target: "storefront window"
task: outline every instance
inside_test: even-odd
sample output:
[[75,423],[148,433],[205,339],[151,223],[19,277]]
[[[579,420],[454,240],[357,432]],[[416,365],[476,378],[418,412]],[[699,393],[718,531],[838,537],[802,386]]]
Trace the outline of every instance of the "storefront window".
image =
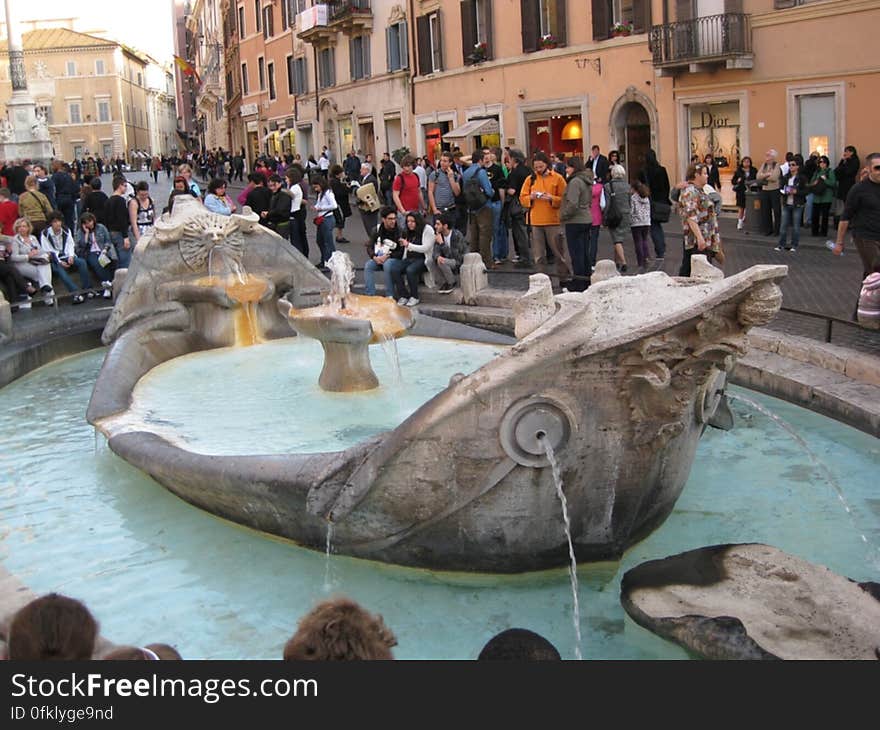
[[731,185],[731,179],[739,163],[742,152],[740,146],[740,110],[738,100],[715,103],[690,105],[689,110],[691,155],[697,155],[702,161],[706,154],[711,153],[714,157],[720,173],[722,200],[724,204],[735,205],[735,195]]
[[544,118],[534,118],[528,122],[529,140],[529,153],[533,154],[539,151],[547,153],[553,152],[562,154],[566,157],[574,155],[583,156],[583,124],[581,114],[563,114],[549,115]]

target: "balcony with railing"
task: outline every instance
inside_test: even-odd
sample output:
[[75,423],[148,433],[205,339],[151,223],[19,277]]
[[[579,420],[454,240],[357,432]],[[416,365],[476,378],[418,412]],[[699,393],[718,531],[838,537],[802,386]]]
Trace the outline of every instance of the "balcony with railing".
[[358,35],[369,32],[373,25],[373,14],[370,0],[329,0],[328,5],[331,24],[348,35]]
[[650,33],[650,45],[653,55],[653,64],[659,76],[673,75],[683,70],[694,72],[709,70],[722,66],[728,69],[747,69],[753,67],[750,15],[741,13],[727,13],[653,26]]
[[311,6],[297,15],[298,38],[319,48],[335,44],[339,28],[330,22],[331,18],[329,4],[324,3]]

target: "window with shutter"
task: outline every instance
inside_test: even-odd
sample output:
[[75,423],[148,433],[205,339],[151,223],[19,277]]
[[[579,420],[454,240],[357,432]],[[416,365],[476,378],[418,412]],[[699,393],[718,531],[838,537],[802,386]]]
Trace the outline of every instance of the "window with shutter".
[[692,19],[694,16],[693,0],[676,0],[676,21],[679,22]]
[[539,0],[520,0],[521,12],[522,46],[523,53],[527,53],[537,51],[539,47],[540,34],[539,17]]
[[611,4],[610,0],[592,0],[592,14],[593,40],[603,40],[609,38],[611,25]]
[[401,21],[390,26],[386,30],[386,52],[389,72],[397,71],[408,67],[407,48],[407,30],[405,21]]
[[774,9],[784,9],[796,6],[799,2],[796,0],[774,0]]
[[555,5],[554,13],[555,17],[551,32],[557,40],[558,45],[566,45],[567,29],[566,6],[566,0],[544,0],[549,4]]
[[633,0],[633,12],[632,16],[633,26],[633,33],[637,34],[649,32],[651,25],[651,0]]
[[442,38],[440,12],[439,10],[429,15],[429,25],[430,35],[431,53],[432,71],[437,72],[442,71],[443,67],[442,46]]
[[429,16],[425,15],[417,18],[418,67],[418,74],[423,75],[432,73],[431,60],[431,39],[429,21]]
[[476,25],[475,12],[476,0],[462,0],[460,3],[460,10],[462,33],[462,47],[463,65],[469,65],[475,63],[477,59],[475,52],[475,47],[478,42]]

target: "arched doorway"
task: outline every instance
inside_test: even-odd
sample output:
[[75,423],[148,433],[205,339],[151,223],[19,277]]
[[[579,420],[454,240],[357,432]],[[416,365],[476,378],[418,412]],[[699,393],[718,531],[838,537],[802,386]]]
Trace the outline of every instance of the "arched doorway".
[[645,156],[649,148],[656,148],[656,111],[648,98],[630,86],[625,93],[615,104],[611,114],[610,145],[609,149],[619,149],[622,164],[626,167],[628,179],[633,180],[645,165]]

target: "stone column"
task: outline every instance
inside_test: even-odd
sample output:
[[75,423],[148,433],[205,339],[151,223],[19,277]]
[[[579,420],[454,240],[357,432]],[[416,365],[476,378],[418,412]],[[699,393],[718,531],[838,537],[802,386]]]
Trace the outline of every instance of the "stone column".
[[13,13],[12,0],[5,0],[5,11],[10,70],[10,76],[13,94],[27,91],[27,85],[21,29]]
[[28,91],[21,30],[13,10],[15,0],[4,0],[12,93],[6,107],[6,118],[0,121],[0,157],[9,160],[38,160],[48,163],[54,155],[45,116],[37,117],[34,101]]

